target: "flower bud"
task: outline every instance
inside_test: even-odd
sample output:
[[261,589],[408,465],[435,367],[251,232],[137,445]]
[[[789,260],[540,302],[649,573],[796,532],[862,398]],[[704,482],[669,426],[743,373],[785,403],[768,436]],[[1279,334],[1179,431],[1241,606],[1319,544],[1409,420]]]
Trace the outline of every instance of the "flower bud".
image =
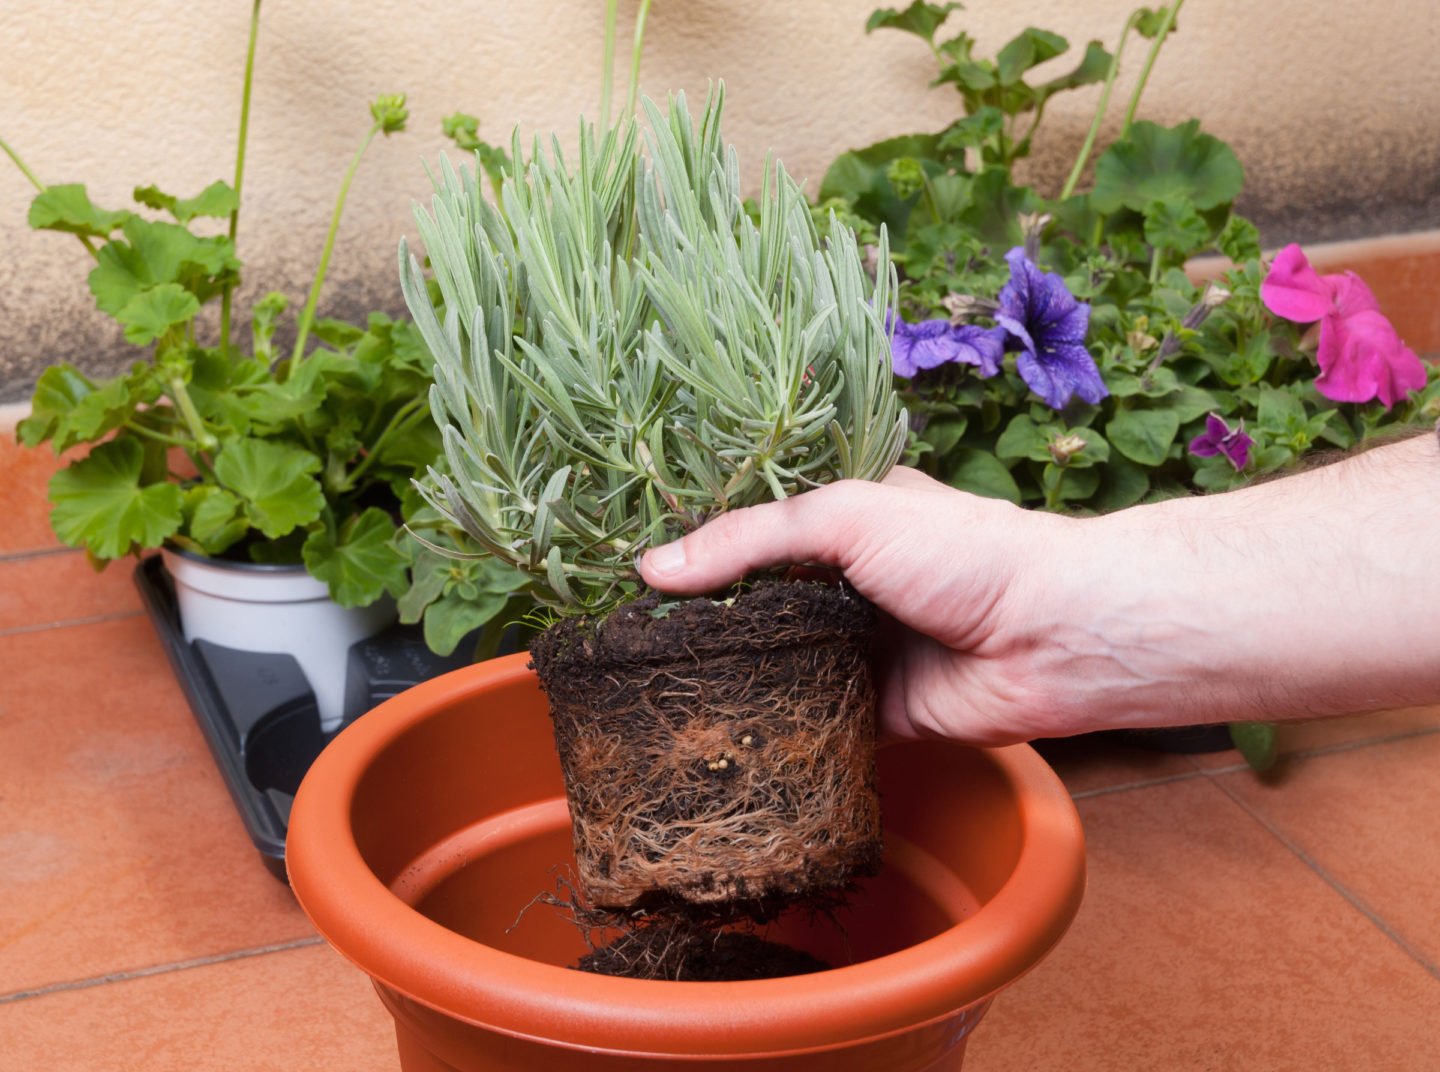
[[919,193],[925,183],[925,176],[922,166],[918,160],[912,157],[901,157],[891,162],[886,171],[886,176],[899,199],[906,200]]
[[1231,297],[1231,292],[1224,288],[1211,284],[1206,287],[1199,302],[1187,312],[1182,321],[1182,326],[1192,330],[1198,329],[1211,312],[1221,305]]
[[993,316],[999,309],[998,302],[973,295],[968,295],[951,292],[941,298],[941,304],[951,315],[952,323],[959,324],[978,316]]
[[1038,260],[1041,237],[1045,228],[1052,222],[1053,218],[1049,213],[1020,213],[1017,218],[1023,238],[1023,245],[1026,256],[1033,261]]
[[379,96],[370,106],[370,112],[381,133],[387,135],[404,130],[408,116],[405,94],[392,94]]
[[1143,353],[1159,345],[1159,341],[1149,333],[1149,316],[1139,315],[1132,320],[1131,330],[1126,333],[1126,343],[1137,353]]
[[1065,465],[1085,448],[1086,442],[1080,435],[1073,433],[1057,434],[1047,445],[1047,449],[1057,465]]

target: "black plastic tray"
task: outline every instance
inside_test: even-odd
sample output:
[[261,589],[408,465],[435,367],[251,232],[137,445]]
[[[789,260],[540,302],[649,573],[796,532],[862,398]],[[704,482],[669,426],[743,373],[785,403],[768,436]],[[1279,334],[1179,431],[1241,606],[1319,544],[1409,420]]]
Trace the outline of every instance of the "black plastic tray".
[[322,733],[314,697],[296,660],[290,655],[242,652],[205,641],[186,642],[182,632],[172,583],[158,556],[151,556],[138,564],[133,577],[195,718],[202,731],[247,830],[267,869],[285,882],[284,851],[291,803],[303,776],[325,745],[342,729],[385,700],[422,681],[465,665],[474,646],[467,637],[450,657],[438,657],[426,647],[420,627],[397,625],[350,647],[343,720],[336,732]]

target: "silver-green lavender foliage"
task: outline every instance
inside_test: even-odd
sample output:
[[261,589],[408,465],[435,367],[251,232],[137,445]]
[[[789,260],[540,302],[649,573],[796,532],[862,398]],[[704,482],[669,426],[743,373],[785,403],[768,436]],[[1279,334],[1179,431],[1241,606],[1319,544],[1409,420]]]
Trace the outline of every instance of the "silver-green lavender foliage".
[[531,575],[538,595],[561,613],[605,613],[637,590],[636,556],[730,509],[786,497],[841,478],[881,479],[897,461],[905,440],[905,415],[892,388],[886,315],[896,286],[892,269],[869,279],[853,234],[837,224],[822,244],[799,186],[777,164],[768,168],[755,220],[743,206],[737,156],[720,135],[721,95],[715,94],[695,123],[679,95],[665,114],[647,100],[647,154],[634,122],[601,136],[582,123],[578,158],[568,162],[555,142],[547,156],[537,144],[525,164],[516,139],[516,174],[501,188],[502,211],[483,199],[476,172],[443,163],[430,206],[414,213],[442,299],[433,306],[420,265],[401,242],[401,276],[408,306],[436,360],[431,405],[444,439],[447,472],[432,470],[419,490],[479,547]]

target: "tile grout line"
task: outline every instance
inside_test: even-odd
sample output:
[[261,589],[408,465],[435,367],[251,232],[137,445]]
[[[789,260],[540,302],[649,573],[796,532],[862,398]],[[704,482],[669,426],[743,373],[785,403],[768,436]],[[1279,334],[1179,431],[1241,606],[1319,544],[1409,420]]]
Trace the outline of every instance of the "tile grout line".
[[1071,793],[1072,801],[1171,784],[1201,776],[1204,772],[1198,768],[1192,770],[1165,776],[1108,786],[1103,786]]
[[[1192,764],[1191,770],[1175,774],[1071,792],[1071,799],[1077,800],[1170,784],[1196,777],[1236,773],[1250,769],[1248,764],[1243,761],[1219,767],[1206,768],[1196,764],[1192,756],[1185,756]],[[1344,742],[1281,754],[1280,762],[1320,757],[1432,735],[1440,734],[1440,726],[1401,731],[1389,735]]]
[[[1276,763],[1281,764],[1292,759],[1309,759],[1348,752],[1374,746],[1389,744],[1440,733],[1440,726],[1398,731],[1390,735],[1348,741],[1280,754]],[[1250,769],[1249,764],[1243,761],[1219,767],[1205,768],[1196,766],[1197,771],[1210,775],[1236,773]]]
[[0,638],[68,627],[95,624],[127,619],[145,615],[144,609],[116,612],[88,617],[41,624],[14,627],[0,630]]
[[80,554],[83,549],[66,546],[48,547],[22,551],[0,553],[0,564],[29,560],[34,558],[68,554]]
[[137,969],[108,973],[104,975],[50,984],[0,995],[0,1005],[14,1003],[55,993],[87,989],[109,984],[187,970],[325,944],[323,939],[317,935],[293,941],[246,949]]
[[1254,809],[1220,780],[1209,772],[1205,772],[1208,780],[1228,798],[1280,843],[1401,950],[1433,977],[1440,981],[1440,968],[1415,949],[1401,936],[1369,905],[1340,881],[1267,818]]

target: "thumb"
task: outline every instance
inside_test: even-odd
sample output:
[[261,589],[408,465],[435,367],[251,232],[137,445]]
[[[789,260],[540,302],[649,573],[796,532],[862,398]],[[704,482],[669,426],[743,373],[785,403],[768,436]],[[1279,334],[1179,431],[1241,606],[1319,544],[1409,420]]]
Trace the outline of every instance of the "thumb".
[[647,551],[638,565],[642,576],[652,587],[672,593],[693,595],[717,590],[760,568],[811,562],[845,569],[852,561],[857,518],[880,515],[875,499],[888,493],[880,485],[858,480],[845,480],[783,500],[727,512],[676,541]]

